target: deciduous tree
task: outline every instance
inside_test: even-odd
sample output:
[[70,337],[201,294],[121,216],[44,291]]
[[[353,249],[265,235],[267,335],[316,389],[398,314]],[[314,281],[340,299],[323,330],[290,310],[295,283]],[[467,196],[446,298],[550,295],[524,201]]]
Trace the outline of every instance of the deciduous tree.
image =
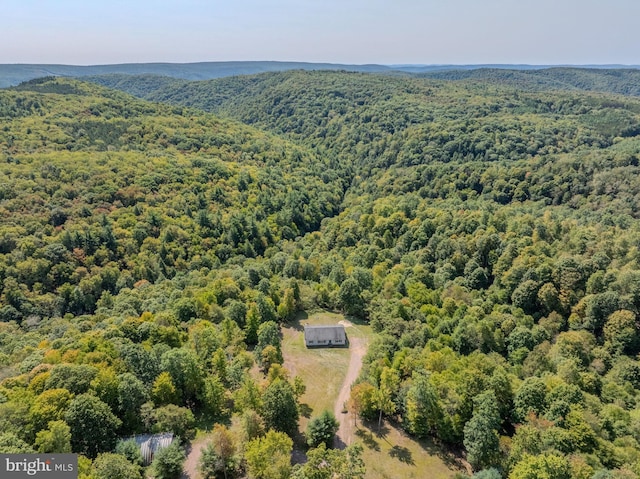
[[169,373],[167,372],[161,372],[153,383],[152,392],[152,398],[155,404],[159,406],[163,406],[169,404],[178,404],[180,399],[178,392]]
[[290,435],[294,434],[298,426],[298,419],[299,415],[295,395],[291,386],[288,382],[281,379],[277,379],[268,386],[264,392],[262,399],[263,403],[262,412],[267,428],[272,428],[278,431],[284,432]]
[[127,458],[119,454],[107,453],[103,453],[98,455],[98,456],[93,463],[92,468],[93,475],[102,479],[137,479],[141,477],[141,468],[128,461]]
[[71,444],[71,434],[69,426],[63,421],[53,421],[48,424],[48,429],[39,432],[36,436],[35,444],[39,452],[44,453],[69,453],[72,451]]
[[205,479],[215,479],[221,471],[225,479],[230,476],[234,477],[236,465],[235,461],[236,447],[232,436],[228,429],[224,425],[216,424],[213,430],[211,439],[207,444],[203,450],[199,465],[199,470]]
[[263,437],[257,438],[251,441],[246,445],[245,458],[247,465],[247,474],[250,479],[289,479],[291,471],[290,459],[293,446],[292,439],[283,433],[271,430]]
[[72,438],[71,442],[73,451],[84,454],[91,458],[96,457],[98,453],[111,450],[116,444],[117,436],[116,432],[121,425],[121,421],[112,412],[107,404],[90,394],[82,394],[71,401],[64,418],[71,430]]
[[153,462],[151,466],[154,472],[154,477],[157,479],[177,479],[182,475],[183,465],[185,458],[185,453],[180,444],[179,440],[174,440],[169,446],[156,452]]

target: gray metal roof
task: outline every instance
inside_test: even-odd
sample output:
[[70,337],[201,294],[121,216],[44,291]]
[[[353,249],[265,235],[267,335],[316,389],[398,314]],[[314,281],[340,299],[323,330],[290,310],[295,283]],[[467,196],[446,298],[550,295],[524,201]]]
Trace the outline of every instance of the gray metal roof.
[[346,333],[343,325],[323,325],[321,326],[304,326],[304,334],[306,342],[312,341],[331,341],[337,343],[344,343],[346,339]]
[[170,432],[162,433],[150,435],[138,435],[133,437],[133,438],[140,448],[143,459],[146,465],[151,463],[156,452],[169,446],[173,441],[174,434]]

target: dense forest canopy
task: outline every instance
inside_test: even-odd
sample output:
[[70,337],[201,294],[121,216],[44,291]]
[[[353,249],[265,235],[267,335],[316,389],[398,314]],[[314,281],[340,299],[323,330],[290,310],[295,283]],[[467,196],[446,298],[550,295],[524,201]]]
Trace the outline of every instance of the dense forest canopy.
[[[218,62],[174,63],[134,63],[94,65],[34,64],[0,64],[0,88],[11,87],[30,80],[48,76],[57,76],[71,78],[84,78],[101,77],[97,81],[113,81],[114,77],[126,78],[150,76],[160,76],[172,79],[194,81],[233,76],[296,70],[316,71],[321,70],[344,71],[370,73],[383,73],[397,75],[438,75],[445,72],[454,72],[454,76],[466,76],[471,72],[477,70],[505,70],[508,77],[511,71],[522,72],[531,71],[534,76],[540,71],[546,70],[553,71],[558,67],[544,66],[496,64],[448,65],[400,65],[315,63],[311,62],[256,61],[224,61]],[[594,66],[588,68],[584,66],[570,69],[582,72],[589,70],[588,76],[601,76],[599,69],[606,75],[626,77],[631,67],[619,65],[610,65],[605,68]],[[600,84],[605,88],[612,88],[616,82],[604,82]],[[132,85],[136,89],[140,88]]]
[[640,70],[636,69],[578,68],[561,67],[555,68],[524,70],[517,70],[486,68],[471,70],[452,70],[421,73],[420,77],[436,79],[457,80],[473,79],[482,82],[495,82],[503,84],[516,86],[520,89],[528,89],[536,91],[547,90],[561,90],[592,91],[621,94],[633,96],[640,96]]
[[[147,84],[112,77],[119,87],[162,103],[151,103],[86,83],[57,79],[37,80],[0,93],[0,215],[0,380],[0,447],[27,450],[68,429],[70,449],[95,459],[92,471],[115,445],[117,435],[168,429],[188,438],[195,416],[206,415],[222,425],[231,417],[242,417],[246,433],[243,459],[222,461],[224,473],[258,475],[260,453],[276,446],[292,448],[286,434],[295,436],[300,383],[282,373],[278,323],[289,321],[299,309],[330,308],[369,322],[377,333],[350,402],[363,418],[387,417],[416,437],[434,437],[443,445],[463,450],[477,477],[542,478],[636,477],[640,472],[640,330],[639,207],[640,101],[613,83],[611,89],[628,95],[555,89],[547,82],[543,91],[490,77],[448,80],[332,72],[293,72],[184,83],[150,78]],[[82,416],[90,407],[101,412],[101,422],[87,425]],[[87,426],[97,429],[98,446],[82,442]],[[254,361],[266,375],[262,384],[250,373]],[[308,469],[296,465],[294,477],[314,477]],[[351,454],[330,459],[342,465]]]
[[[468,68],[447,66],[426,68],[413,68],[407,67],[403,70],[388,70],[385,74],[386,78],[405,77],[439,80],[458,81],[467,84],[474,82],[478,84],[489,85],[495,84],[515,88],[520,91],[587,91],[635,96],[640,96],[640,71],[636,68],[586,68],[564,67],[532,68],[510,68],[506,66],[477,66]],[[164,95],[168,98],[178,100],[180,93],[173,91],[176,86],[189,84],[194,91],[213,85],[221,85],[224,91],[226,84],[248,79],[248,76],[209,81],[190,81],[186,78],[173,75],[151,74],[115,73],[86,76],[86,80],[127,92],[140,97],[150,99],[157,95]],[[215,92],[210,91],[209,106],[218,102]],[[247,90],[241,89],[236,92],[241,98],[247,96]],[[266,79],[271,75],[253,75],[258,79]],[[351,72],[362,71],[351,68],[343,68]],[[184,95],[181,101],[192,101]],[[296,72],[283,72],[287,76]],[[173,88],[166,87],[173,83]],[[296,70],[306,69],[302,66]],[[233,77],[239,74],[226,76]]]
[[[134,63],[95,65],[33,64],[0,64],[0,88],[15,86],[28,81],[48,76],[75,77],[122,75],[126,76],[137,75],[147,75],[168,77],[173,79],[200,80],[229,76],[254,74],[264,72],[292,70],[296,69],[317,70],[343,70],[369,72],[379,72],[392,71],[390,67],[382,65],[351,65],[324,63],[261,61],[225,61],[219,62],[171,63]],[[410,71],[424,72],[439,67],[408,68],[398,67]]]

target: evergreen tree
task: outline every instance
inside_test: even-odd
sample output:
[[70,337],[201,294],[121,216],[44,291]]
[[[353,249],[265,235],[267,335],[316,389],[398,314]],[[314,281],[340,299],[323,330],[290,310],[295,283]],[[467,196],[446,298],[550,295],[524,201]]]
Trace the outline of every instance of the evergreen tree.
[[156,452],[153,462],[151,466],[154,472],[154,477],[157,479],[177,479],[182,475],[183,465],[185,458],[185,453],[178,440],[174,440],[170,445]]
[[474,398],[474,409],[472,418],[468,421],[464,428],[464,445],[467,450],[467,458],[474,470],[478,470],[494,466],[498,463],[499,445],[499,437],[498,432],[501,422],[499,411],[495,394],[491,391],[487,391]]
[[324,410],[319,417],[311,419],[308,424],[306,434],[307,442],[310,447],[317,447],[321,444],[324,444],[328,448],[332,447],[335,435],[339,428],[339,424],[334,415],[330,411]]

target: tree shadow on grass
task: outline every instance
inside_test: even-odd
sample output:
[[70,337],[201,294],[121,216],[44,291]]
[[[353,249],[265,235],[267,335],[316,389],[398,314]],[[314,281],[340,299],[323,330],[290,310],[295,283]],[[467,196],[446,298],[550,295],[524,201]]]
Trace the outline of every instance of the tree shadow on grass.
[[337,435],[335,435],[334,438],[333,445],[334,449],[343,450],[347,447],[347,444]]
[[287,321],[285,321],[284,326],[285,326],[300,332],[304,330],[304,326],[300,322],[306,320],[310,317],[306,311],[299,311],[295,316],[295,317]]
[[291,459],[293,465],[298,464],[303,464],[307,462],[306,452],[308,448],[306,442],[306,438],[304,434],[298,430],[292,435],[293,443],[293,447]]
[[374,435],[388,444],[392,446],[389,455],[397,459],[410,465],[414,465],[413,457],[410,450],[403,446],[392,445],[386,437],[391,431],[391,427],[402,436],[409,437],[419,445],[426,453],[439,459],[451,470],[471,473],[471,469],[465,460],[461,450],[446,445],[432,438],[425,438],[421,439],[407,434],[398,423],[392,422],[384,421],[380,432],[378,432],[377,421],[364,421],[363,426],[367,428],[365,434],[372,436]]
[[377,452],[380,452],[380,447],[378,443],[375,439],[373,434],[370,431],[362,429],[358,429],[355,434],[363,441],[363,443],[367,448],[372,449]]
[[307,457],[305,451],[300,448],[294,448],[292,452],[292,459],[291,459],[293,464],[303,464],[307,462]]
[[461,450],[445,445],[431,438],[427,438],[425,439],[416,439],[421,448],[429,454],[438,457],[448,468],[464,471],[470,471],[468,464],[463,458]]
[[384,440],[389,444],[390,444],[386,438],[390,431],[389,425],[388,425],[386,420],[383,420],[382,425],[378,426],[378,420],[362,420],[361,422],[363,427],[364,427],[368,430],[370,434],[375,434],[375,436]]
[[389,427],[388,426],[384,421],[380,428],[378,428],[377,424],[375,427],[377,437],[384,439],[387,443],[389,443],[386,438],[390,431]]
[[357,317],[345,314],[344,316],[346,320],[350,322],[355,326],[368,326],[369,322],[367,320]]
[[402,446],[394,445],[389,452],[390,456],[399,460],[399,461],[413,466],[415,463],[412,457],[411,451],[407,448]]
[[[217,424],[223,424],[227,426],[231,426],[231,422],[229,417],[221,417],[218,415],[212,414],[205,412],[199,412],[194,415],[195,419],[194,427],[195,431],[207,433],[212,431],[213,427]],[[186,439],[194,439],[189,437]]]
[[313,411],[313,410],[309,405],[305,403],[300,403],[299,406],[300,415],[306,418],[310,418]]

